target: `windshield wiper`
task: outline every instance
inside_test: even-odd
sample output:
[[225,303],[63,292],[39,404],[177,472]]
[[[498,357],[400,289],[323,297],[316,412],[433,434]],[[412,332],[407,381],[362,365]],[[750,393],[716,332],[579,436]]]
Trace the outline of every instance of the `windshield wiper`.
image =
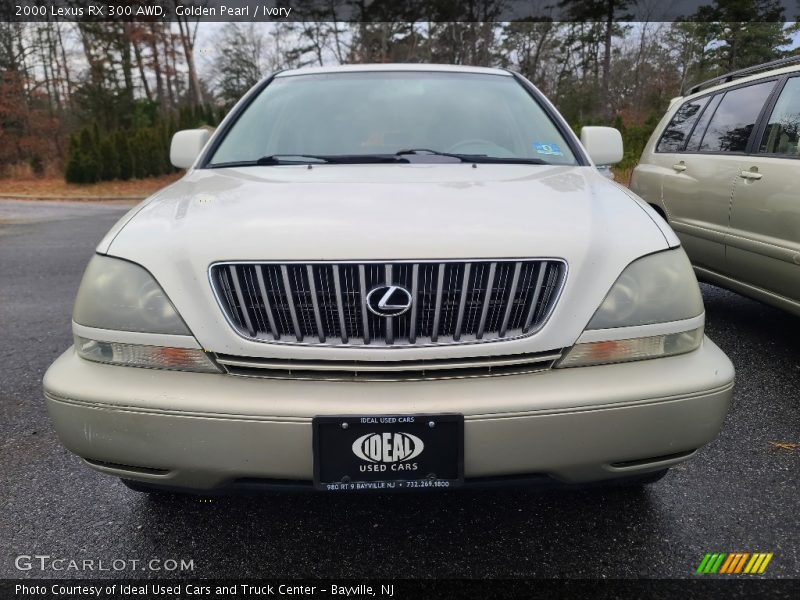
[[255,160],[250,160],[234,161],[208,164],[206,168],[230,168],[260,166],[273,165],[281,165],[318,164],[339,162],[327,157],[312,155],[298,155],[288,154],[286,155],[273,155],[265,156]]
[[274,154],[261,157],[255,161],[255,164],[260,166],[290,164],[302,164],[325,163],[338,163],[337,157],[328,156],[305,154]]
[[461,162],[484,163],[530,164],[541,165],[545,165],[550,164],[544,160],[533,158],[503,157],[497,157],[480,154],[464,154],[443,152],[424,148],[417,148],[413,149],[404,149],[395,153],[396,156],[411,155],[426,155],[450,157],[460,160]]
[[226,168],[256,166],[331,164],[367,164],[410,163],[408,155],[450,157],[460,162],[485,163],[531,164],[541,165],[550,164],[545,161],[533,158],[497,157],[479,154],[460,154],[450,153],[421,148],[415,149],[404,149],[392,154],[359,154],[345,155],[289,154],[276,154],[264,156],[255,160],[227,162],[210,164],[209,168]]
[[338,155],[294,154],[275,154],[264,156],[255,160],[218,163],[207,165],[211,168],[243,167],[250,166],[300,165],[325,164],[371,164],[394,163],[408,163],[408,159],[391,154]]

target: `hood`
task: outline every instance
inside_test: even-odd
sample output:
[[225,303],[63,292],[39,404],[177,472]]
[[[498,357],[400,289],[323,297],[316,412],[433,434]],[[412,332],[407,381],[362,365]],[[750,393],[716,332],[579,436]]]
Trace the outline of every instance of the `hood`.
[[219,260],[304,260],[482,258],[553,256],[574,259],[607,242],[609,230],[626,234],[614,243],[637,247],[643,240],[650,244],[660,231],[628,196],[589,167],[553,167],[510,165],[400,165],[327,165],[198,170],[163,191],[139,211],[113,239],[105,239],[98,250],[146,263],[167,253],[176,256],[188,254],[209,263]]
[[[632,260],[670,245],[659,227],[638,202],[591,167],[466,164],[314,165],[256,167],[196,170],[161,192],[123,219],[100,244],[98,251],[137,262],[152,271],[203,346],[216,351],[260,355],[271,345],[248,342],[233,334],[217,307],[207,279],[208,266],[217,261],[236,260],[300,261],[519,258],[560,257],[568,263],[567,284],[548,326],[560,315],[578,320],[567,335],[546,343],[572,344],[620,272]],[[217,326],[209,321],[209,311],[229,335],[224,341],[209,332]]]

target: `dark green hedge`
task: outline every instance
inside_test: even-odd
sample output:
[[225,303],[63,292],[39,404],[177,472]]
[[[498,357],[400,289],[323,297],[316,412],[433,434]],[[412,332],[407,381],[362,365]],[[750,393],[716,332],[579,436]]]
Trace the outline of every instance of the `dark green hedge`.
[[71,136],[68,149],[65,173],[65,180],[70,183],[90,183],[120,179],[143,178],[176,172],[169,159],[169,148],[172,136],[177,130],[217,125],[222,115],[212,108],[195,109],[185,108],[180,111],[176,119],[154,119],[149,123],[134,128],[122,129],[101,133],[96,125],[84,128]]

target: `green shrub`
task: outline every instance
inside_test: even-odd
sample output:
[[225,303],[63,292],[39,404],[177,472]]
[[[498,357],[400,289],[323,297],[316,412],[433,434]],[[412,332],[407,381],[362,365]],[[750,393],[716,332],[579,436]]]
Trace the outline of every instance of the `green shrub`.
[[102,139],[100,143],[100,168],[99,179],[105,181],[113,180],[118,178],[120,173],[120,169],[118,156],[114,142],[110,136]]
[[[141,101],[136,104],[130,120],[133,126],[128,129],[119,129],[106,133],[102,132],[98,124],[94,123],[71,136],[65,166],[65,180],[72,183],[89,183],[102,180],[142,178],[177,172],[170,162],[169,152],[172,137],[179,129],[189,129],[216,125],[225,114],[224,109],[211,105],[194,108],[186,105],[175,114],[158,117],[156,104]],[[35,157],[30,160],[33,171],[44,168],[39,158]]]
[[119,178],[123,180],[129,180],[133,175],[134,163],[129,142],[129,133],[125,130],[118,130],[114,136],[114,141],[116,149],[117,158],[119,169]]
[[65,180],[69,183],[83,183],[82,159],[80,155],[80,150],[77,137],[73,134],[70,138],[68,149],[66,166],[65,171]]
[[146,137],[146,131],[143,127],[132,132],[130,139],[130,150],[132,155],[133,173],[133,177],[138,178],[144,178],[150,175],[150,167],[149,150]]
[[29,158],[29,164],[34,175],[38,176],[42,176],[44,173],[44,163],[40,155],[35,154]]

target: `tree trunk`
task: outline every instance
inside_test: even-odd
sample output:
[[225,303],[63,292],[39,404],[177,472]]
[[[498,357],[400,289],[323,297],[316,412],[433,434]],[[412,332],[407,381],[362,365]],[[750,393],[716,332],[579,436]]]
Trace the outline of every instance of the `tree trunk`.
[[138,37],[130,40],[133,47],[135,57],[138,71],[145,93],[146,98],[150,102],[152,102],[152,96],[149,84],[146,75],[141,50]]
[[160,52],[159,47],[159,28],[155,23],[151,23],[150,28],[150,48],[152,61],[156,82],[156,96],[159,106],[162,111],[166,112],[172,108],[165,105],[165,98],[163,76],[162,68],[159,56]]
[[188,18],[177,18],[181,42],[188,71],[189,79],[189,96],[191,104],[195,107],[201,106],[203,102],[200,86],[195,64],[193,52],[195,37],[191,32],[188,20]]
[[175,37],[171,29],[167,27],[165,40],[167,68],[166,73],[167,89],[170,105],[174,107],[178,107],[181,99],[180,94],[182,86],[178,73],[176,62],[177,51],[175,45]]
[[614,21],[615,4],[614,0],[607,0],[607,10],[605,27],[604,46],[603,69],[602,92],[603,114],[606,119],[611,119],[610,92],[610,78],[611,56]]
[[131,48],[131,32],[132,24],[128,22],[123,22],[122,27],[122,34],[120,42],[120,49],[123,77],[125,85],[125,94],[132,106],[134,101],[134,89],[132,71]]
[[63,41],[63,37],[61,31],[61,26],[60,22],[55,22],[54,26],[56,29],[57,38],[61,54],[67,92],[66,104],[71,103],[72,91],[72,85],[69,68],[69,62],[68,62]]

